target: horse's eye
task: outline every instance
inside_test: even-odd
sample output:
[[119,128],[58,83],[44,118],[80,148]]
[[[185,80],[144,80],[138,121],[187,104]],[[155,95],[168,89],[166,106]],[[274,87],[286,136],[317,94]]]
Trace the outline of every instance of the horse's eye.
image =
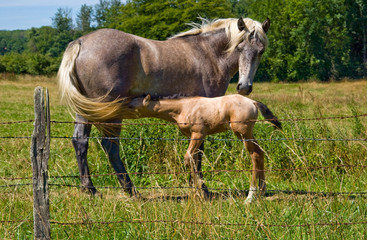
[[259,52],[260,56],[261,54],[262,56],[265,51],[265,48],[261,48],[261,50]]

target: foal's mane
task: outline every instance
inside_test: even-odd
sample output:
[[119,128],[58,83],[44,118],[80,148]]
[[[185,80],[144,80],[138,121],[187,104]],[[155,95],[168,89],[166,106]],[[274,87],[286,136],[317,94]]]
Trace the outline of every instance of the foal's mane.
[[237,24],[238,20],[237,18],[233,18],[221,19],[210,20],[203,18],[199,18],[202,22],[201,24],[197,23],[193,23],[187,24],[193,28],[185,32],[177,33],[179,34],[174,35],[171,39],[179,38],[187,36],[197,35],[203,33],[209,32],[224,28],[226,32],[229,42],[227,50],[228,52],[232,52],[236,47],[240,43],[245,40],[248,35],[253,31],[255,36],[258,37],[261,42],[267,47],[268,45],[268,40],[266,34],[263,29],[261,23],[253,20],[249,18],[245,18],[243,19],[248,30],[249,31],[239,31]]

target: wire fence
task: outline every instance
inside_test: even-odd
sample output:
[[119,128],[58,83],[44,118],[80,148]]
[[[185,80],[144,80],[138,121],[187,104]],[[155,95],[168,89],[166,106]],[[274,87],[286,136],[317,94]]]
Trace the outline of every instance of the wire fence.
[[[290,172],[298,171],[323,169],[344,168],[359,168],[357,169],[367,168],[367,165],[356,165],[338,164],[340,165],[326,166],[322,166],[300,167],[291,168],[273,169],[255,170],[249,169],[240,169],[236,170],[236,169],[229,170],[225,169],[215,170],[191,171],[176,172],[178,171],[171,172],[169,171],[151,172],[142,172],[120,173],[98,174],[93,174],[82,176],[87,178],[92,177],[103,177],[107,176],[130,175],[179,175],[186,174],[184,175],[195,173],[195,174],[200,173],[204,174],[209,173],[234,173],[251,172],[255,171],[260,172],[277,172],[292,171]],[[31,180],[33,177],[6,177],[0,176],[0,180]],[[58,176],[49,176],[50,179],[71,178],[80,178],[80,175],[62,175]]]
[[[257,139],[221,139],[209,137],[202,139],[181,138],[177,138],[141,137],[130,138],[122,137],[111,137],[101,136],[85,137],[63,136],[51,136],[52,139],[90,139],[97,140],[106,139],[110,140],[137,141],[145,140],[158,141],[187,141],[194,140],[217,141],[235,141],[233,142],[242,141],[280,141],[322,141],[343,142],[341,141],[350,142],[363,142],[367,141],[367,138],[298,138],[294,137],[290,138],[279,138]],[[180,123],[163,122],[155,123],[138,123],[124,122],[120,123],[92,122],[64,121],[49,121],[53,124],[78,124],[101,125],[109,125],[124,126],[133,125],[142,126],[163,125],[161,126],[170,125],[201,125],[206,123],[188,123],[184,122]],[[363,117],[367,117],[367,114],[354,114],[356,115],[333,116],[324,117],[306,118],[294,118],[276,119],[281,122],[288,121],[292,122],[305,121],[313,121],[336,120],[350,119]],[[240,123],[249,122],[264,122],[273,120],[275,119],[256,119],[258,120],[238,121],[233,121],[223,122],[222,124]],[[35,120],[25,120],[23,121],[18,121],[0,122],[0,125],[10,125],[14,124],[31,123]],[[30,139],[32,136],[0,136],[0,139]]]
[[[338,164],[340,165],[326,166],[300,167],[292,168],[275,169],[255,170],[248,169],[232,170],[224,170],[190,171],[176,172],[178,171],[170,172],[142,172],[120,173],[98,174],[94,174],[83,176],[84,177],[100,177],[124,175],[181,175],[185,174],[186,175],[194,173],[208,174],[213,173],[238,173],[258,171],[259,172],[282,172],[289,171],[293,172],[297,171],[322,170],[327,170],[339,168],[345,168],[362,169],[367,168],[367,165],[354,165]],[[297,190],[267,189],[268,194],[280,193],[300,195],[314,195],[330,197],[345,195],[352,197],[362,196],[367,195],[367,191],[355,192],[352,191],[336,192],[309,191],[296,189]],[[191,186],[178,186],[174,187],[160,186],[157,187],[135,186],[136,189],[142,189],[149,190],[157,189],[161,190],[166,189],[193,189],[200,190],[199,188]],[[248,194],[248,189],[228,188],[206,188],[210,191],[224,192],[229,193],[234,192]],[[88,188],[88,187],[72,184],[49,183],[49,186],[54,187],[84,188]],[[79,175],[62,175],[58,176],[49,176],[49,179],[66,179],[70,178],[75,179],[80,179]],[[0,177],[1,180],[13,181],[20,180],[31,180],[31,177]],[[0,188],[29,186],[33,184],[29,183],[20,183],[18,184],[14,184],[0,185]],[[105,189],[124,189],[120,186],[116,187],[112,186],[95,186],[96,188]]]
[[[334,120],[338,120],[358,118],[363,117],[367,117],[367,113],[365,114],[346,115],[340,116],[317,117],[311,118],[295,118],[273,119],[262,119],[242,121],[230,121],[222,122],[222,124],[238,123],[255,122],[264,122],[273,120],[277,120],[282,122],[291,121],[289,122],[306,121],[311,121]],[[191,123],[185,122],[177,123],[167,122],[161,123],[163,122],[155,123],[133,123],[125,122],[119,123],[97,122],[91,122],[69,121],[50,121],[51,123],[56,124],[78,124],[101,125],[117,125],[121,126],[126,125],[137,125],[141,126],[146,125],[201,125],[206,123]],[[6,125],[26,123],[33,123],[35,120],[24,120],[20,121],[16,121],[0,122],[0,125]]]
[[[100,225],[121,224],[125,223],[134,224],[158,224],[197,225],[227,227],[235,227],[241,229],[244,227],[249,226],[275,228],[279,227],[284,228],[336,226],[361,225],[366,225],[367,221],[351,222],[333,222],[293,224],[268,224],[259,222],[255,223],[231,223],[209,222],[171,220],[123,219],[115,221],[88,221],[63,222],[52,220],[49,222],[53,225],[73,226],[76,225]],[[314,195],[328,197],[343,196],[354,197],[367,196],[367,191],[356,192],[352,191],[331,192],[296,190],[269,189],[266,193],[271,194],[279,193],[301,195]],[[315,166],[277,169],[267,169],[262,171],[267,172],[302,171],[319,170],[327,170],[339,168],[352,168],[365,169],[367,165],[354,165],[341,164],[330,166]],[[146,125],[194,125],[197,123],[103,123],[97,122],[91,123],[71,121],[51,121],[52,124],[82,124],[105,125],[137,125],[141,126]],[[325,138],[270,138],[268,139],[256,139],[258,141],[343,141],[348,142],[363,141],[367,141],[367,138],[351,138],[347,139]],[[351,116],[337,116],[310,118],[282,119],[277,119],[280,121],[289,121],[293,122],[302,121],[311,121],[334,120],[350,119],[362,117],[367,117],[367,114],[360,114]],[[87,137],[90,139],[142,140],[177,141],[186,141],[195,139],[181,138],[133,138],[111,137]],[[179,175],[193,173],[189,171],[177,172],[166,172],[133,172],[128,175]],[[237,193],[248,194],[248,189],[207,188],[210,191],[224,192],[228,194]],[[219,170],[199,171],[194,173],[232,173],[251,172],[254,170],[244,169],[238,170]],[[134,188],[147,190],[160,189],[198,189],[192,186],[162,187],[157,187],[136,187]],[[0,185],[0,189],[24,187],[33,185],[31,183],[26,182],[22,183]],[[7,181],[17,181],[32,180],[32,177],[12,177],[0,176],[0,180]],[[49,183],[50,187],[82,188],[80,185],[60,183]],[[31,222],[33,220],[26,219],[20,220],[0,220],[0,223],[5,224]],[[33,123],[35,120],[23,120],[25,121],[0,122],[0,125],[9,125],[16,124]],[[50,176],[49,179],[54,179],[80,178],[80,175],[64,175],[60,176]],[[220,139],[208,138],[205,140],[214,141],[254,141],[255,139],[247,139],[243,140],[237,139]],[[0,139],[30,139],[32,136],[0,136]],[[109,174],[93,174],[85,177],[100,177],[118,175],[115,173]],[[54,139],[76,139],[75,137],[65,136],[50,136]],[[105,186],[97,186],[97,188],[106,189],[121,189],[121,187]],[[265,119],[261,120],[255,120],[250,122],[262,122],[271,120],[273,119]],[[238,123],[237,121],[223,123],[223,124]]]

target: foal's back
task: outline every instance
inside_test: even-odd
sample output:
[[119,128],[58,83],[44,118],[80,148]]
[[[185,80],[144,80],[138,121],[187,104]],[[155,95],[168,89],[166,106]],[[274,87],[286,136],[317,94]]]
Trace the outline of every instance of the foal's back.
[[188,128],[187,130],[200,132],[204,132],[207,134],[212,134],[225,131],[233,127],[233,123],[229,122],[245,122],[249,120],[255,120],[258,116],[258,112],[253,100],[243,96],[235,94],[237,95],[228,95],[221,97],[211,98],[199,97],[195,97],[187,99],[183,99],[184,103],[181,112],[176,120],[179,123],[191,123],[191,126],[180,125],[181,130]]

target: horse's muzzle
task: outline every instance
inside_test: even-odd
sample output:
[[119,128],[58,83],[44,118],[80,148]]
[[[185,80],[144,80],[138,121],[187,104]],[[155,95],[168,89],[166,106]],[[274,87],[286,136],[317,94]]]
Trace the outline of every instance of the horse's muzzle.
[[241,95],[249,95],[252,91],[252,85],[243,86],[240,82],[237,86],[237,92]]

